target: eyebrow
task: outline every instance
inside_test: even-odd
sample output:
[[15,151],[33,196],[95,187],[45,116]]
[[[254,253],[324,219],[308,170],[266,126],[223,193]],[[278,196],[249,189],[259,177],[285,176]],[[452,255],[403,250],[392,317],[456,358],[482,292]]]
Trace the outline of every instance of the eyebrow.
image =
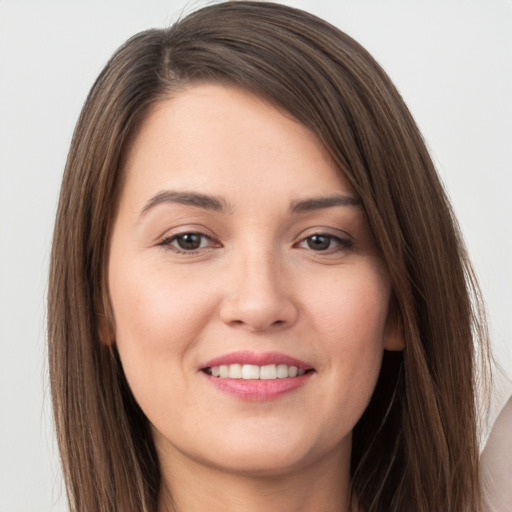
[[361,202],[357,199],[353,197],[345,195],[338,194],[332,196],[313,198],[293,201],[290,206],[290,210],[294,213],[304,213],[317,210],[340,206],[359,207],[361,206]]
[[[222,197],[208,195],[195,192],[179,191],[162,191],[151,198],[142,209],[141,216],[145,215],[148,211],[159,205],[169,203],[173,203],[196,207],[208,210],[223,212],[232,210],[228,203]],[[361,202],[353,197],[345,195],[338,194],[331,196],[305,199],[292,201],[288,210],[293,213],[306,213],[312,211],[340,206],[361,207]]]
[[148,201],[141,212],[141,216],[145,214],[150,210],[158,205],[168,203],[174,203],[202,208],[203,209],[215,211],[225,211],[230,209],[225,200],[219,197],[202,194],[194,192],[162,191],[157,194]]

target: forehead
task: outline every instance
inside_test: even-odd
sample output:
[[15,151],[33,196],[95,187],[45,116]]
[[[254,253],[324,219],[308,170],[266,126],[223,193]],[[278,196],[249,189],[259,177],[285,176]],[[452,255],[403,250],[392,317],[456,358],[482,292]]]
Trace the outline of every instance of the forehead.
[[259,191],[268,194],[269,199],[277,195],[291,201],[302,195],[314,196],[338,192],[343,193],[352,192],[347,182],[320,141],[309,129],[256,95],[235,87],[216,84],[201,84],[189,88],[173,97],[156,104],[144,121],[129,147],[125,161],[125,189],[122,193],[144,197],[169,188],[195,191],[215,195],[247,198]]

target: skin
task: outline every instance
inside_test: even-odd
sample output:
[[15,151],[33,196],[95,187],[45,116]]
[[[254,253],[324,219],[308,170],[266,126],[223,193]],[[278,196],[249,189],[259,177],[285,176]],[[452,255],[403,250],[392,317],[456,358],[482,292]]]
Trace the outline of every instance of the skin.
[[510,398],[500,413],[494,424],[482,454],[481,461],[481,476],[484,493],[484,512],[506,512],[512,510],[512,489],[510,484],[512,480],[512,398]]
[[[311,511],[349,510],[349,467],[352,429],[369,402],[380,368],[383,348],[398,348],[388,316],[390,285],[361,208],[347,183],[315,136],[306,128],[256,96],[236,88],[202,83],[158,104],[143,123],[127,154],[124,183],[113,228],[108,269],[109,290],[113,313],[113,338],[104,342],[116,342],[131,391],[151,423],[164,481],[158,509],[186,511],[222,510]],[[218,390],[201,370],[209,359],[240,350],[256,353],[275,351],[306,361],[313,370],[302,387],[269,400],[247,400]],[[291,207],[299,201],[336,195],[352,198],[348,203],[295,211]],[[185,204],[182,195],[176,203],[176,192],[212,196],[223,206]],[[179,248],[186,233],[201,233],[197,250]],[[317,234],[323,234],[322,251],[312,242]]]

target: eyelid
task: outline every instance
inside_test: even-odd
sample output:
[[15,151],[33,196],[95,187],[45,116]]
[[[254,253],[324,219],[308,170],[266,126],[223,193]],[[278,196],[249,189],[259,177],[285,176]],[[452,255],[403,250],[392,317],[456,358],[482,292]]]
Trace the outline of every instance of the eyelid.
[[301,241],[308,238],[312,236],[318,235],[327,236],[345,241],[350,241],[351,243],[355,243],[355,239],[350,233],[341,229],[331,227],[321,226],[316,226],[314,227],[305,229],[299,233],[296,237],[298,241]]
[[171,238],[190,233],[200,234],[212,239],[215,239],[216,237],[209,228],[202,224],[188,223],[186,224],[182,224],[167,228],[156,239],[157,243]]

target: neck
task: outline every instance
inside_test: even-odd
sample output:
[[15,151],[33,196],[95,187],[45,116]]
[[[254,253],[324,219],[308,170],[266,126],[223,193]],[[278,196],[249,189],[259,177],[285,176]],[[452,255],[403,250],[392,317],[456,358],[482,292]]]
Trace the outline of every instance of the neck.
[[321,460],[315,462],[300,470],[269,474],[240,474],[201,464],[175,452],[172,457],[167,457],[161,462],[162,476],[162,487],[159,500],[159,512],[221,512],[233,512],[243,510],[247,512],[265,511],[272,512],[350,512],[349,483],[349,470],[350,452],[341,458],[338,450],[335,457],[329,454]]

